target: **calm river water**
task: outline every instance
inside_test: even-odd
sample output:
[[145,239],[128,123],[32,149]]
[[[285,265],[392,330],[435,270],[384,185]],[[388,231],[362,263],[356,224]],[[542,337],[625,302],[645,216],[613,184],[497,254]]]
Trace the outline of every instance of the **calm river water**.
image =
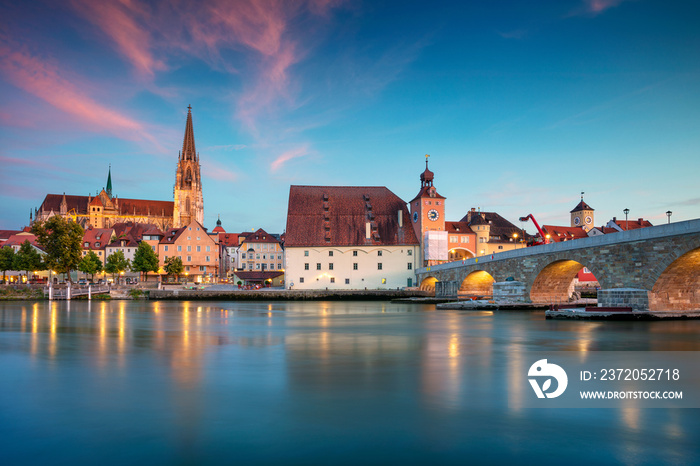
[[490,463],[577,464],[700,464],[700,409],[662,409],[621,407],[617,409],[546,409],[525,407],[524,396],[533,396],[526,379],[532,353],[546,351],[700,351],[700,321],[636,322],[580,322],[544,320],[543,313],[513,312],[508,313],[436,311],[434,306],[393,304],[382,302],[211,302],[0,302],[0,461],[4,464],[445,464]]

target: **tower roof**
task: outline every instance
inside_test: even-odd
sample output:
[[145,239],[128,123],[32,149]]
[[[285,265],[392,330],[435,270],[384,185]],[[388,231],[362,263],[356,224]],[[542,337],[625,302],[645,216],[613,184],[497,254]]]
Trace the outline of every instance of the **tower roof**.
[[112,190],[111,171],[111,165],[110,163],[108,174],[108,176],[106,188],[106,192],[109,198],[111,199],[112,195]]
[[432,185],[432,184],[434,177],[434,173],[428,169],[428,158],[426,155],[426,168],[424,172],[420,175],[421,185],[421,186]]
[[570,213],[572,213],[586,210],[590,211],[594,211],[594,209],[592,208],[582,200],[581,201]]
[[185,133],[183,142],[183,146],[181,156],[184,159],[195,159],[195,153],[196,155],[194,136],[192,119],[191,110],[192,106],[188,106],[188,112],[187,116]]

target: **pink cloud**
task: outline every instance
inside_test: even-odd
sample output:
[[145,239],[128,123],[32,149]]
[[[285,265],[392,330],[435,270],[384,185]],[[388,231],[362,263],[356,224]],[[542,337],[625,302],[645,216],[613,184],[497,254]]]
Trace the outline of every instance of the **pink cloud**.
[[307,145],[305,145],[285,152],[278,157],[272,162],[270,167],[272,171],[276,171],[280,168],[287,162],[292,159],[308,155],[308,149]]
[[610,8],[617,6],[625,0],[586,0],[588,11],[595,14],[600,13]]
[[146,140],[157,143],[146,131],[143,124],[116,111],[102,105],[83,93],[80,88],[88,87],[85,83],[81,83],[79,78],[75,76],[68,77],[55,64],[32,55],[23,48],[17,47],[12,48],[5,40],[0,45],[0,70],[13,85],[35,96],[84,123],[99,130],[109,132],[122,138],[132,140]]
[[165,69],[164,63],[154,58],[151,49],[152,40],[150,30],[144,25],[140,24],[140,20],[147,23],[153,19],[149,11],[136,0],[124,0],[115,2],[84,0],[73,0],[74,9],[95,24],[107,36],[115,43],[117,49],[134,67],[141,75],[152,77],[155,71]]

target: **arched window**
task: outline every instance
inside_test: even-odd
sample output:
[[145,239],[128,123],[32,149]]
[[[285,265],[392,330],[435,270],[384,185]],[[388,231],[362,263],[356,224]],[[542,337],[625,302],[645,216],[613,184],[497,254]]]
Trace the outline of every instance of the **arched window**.
[[192,184],[192,175],[191,168],[188,167],[185,176],[183,183],[184,188],[189,189],[191,188]]

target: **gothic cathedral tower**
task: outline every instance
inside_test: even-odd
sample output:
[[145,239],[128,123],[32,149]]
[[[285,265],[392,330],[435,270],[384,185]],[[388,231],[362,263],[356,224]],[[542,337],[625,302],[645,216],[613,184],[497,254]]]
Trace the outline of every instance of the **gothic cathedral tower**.
[[188,111],[182,151],[179,155],[174,188],[174,199],[173,228],[179,228],[187,225],[193,220],[197,220],[201,225],[203,221],[203,199],[200,172],[199,154],[196,154],[191,111],[191,106],[188,106]]
[[421,244],[422,258],[423,265],[432,265],[447,260],[447,234],[445,228],[445,197],[439,195],[433,185],[434,173],[428,169],[428,155],[426,155],[426,167],[424,172],[420,175],[421,189],[418,194],[410,203],[410,208],[414,230]]

